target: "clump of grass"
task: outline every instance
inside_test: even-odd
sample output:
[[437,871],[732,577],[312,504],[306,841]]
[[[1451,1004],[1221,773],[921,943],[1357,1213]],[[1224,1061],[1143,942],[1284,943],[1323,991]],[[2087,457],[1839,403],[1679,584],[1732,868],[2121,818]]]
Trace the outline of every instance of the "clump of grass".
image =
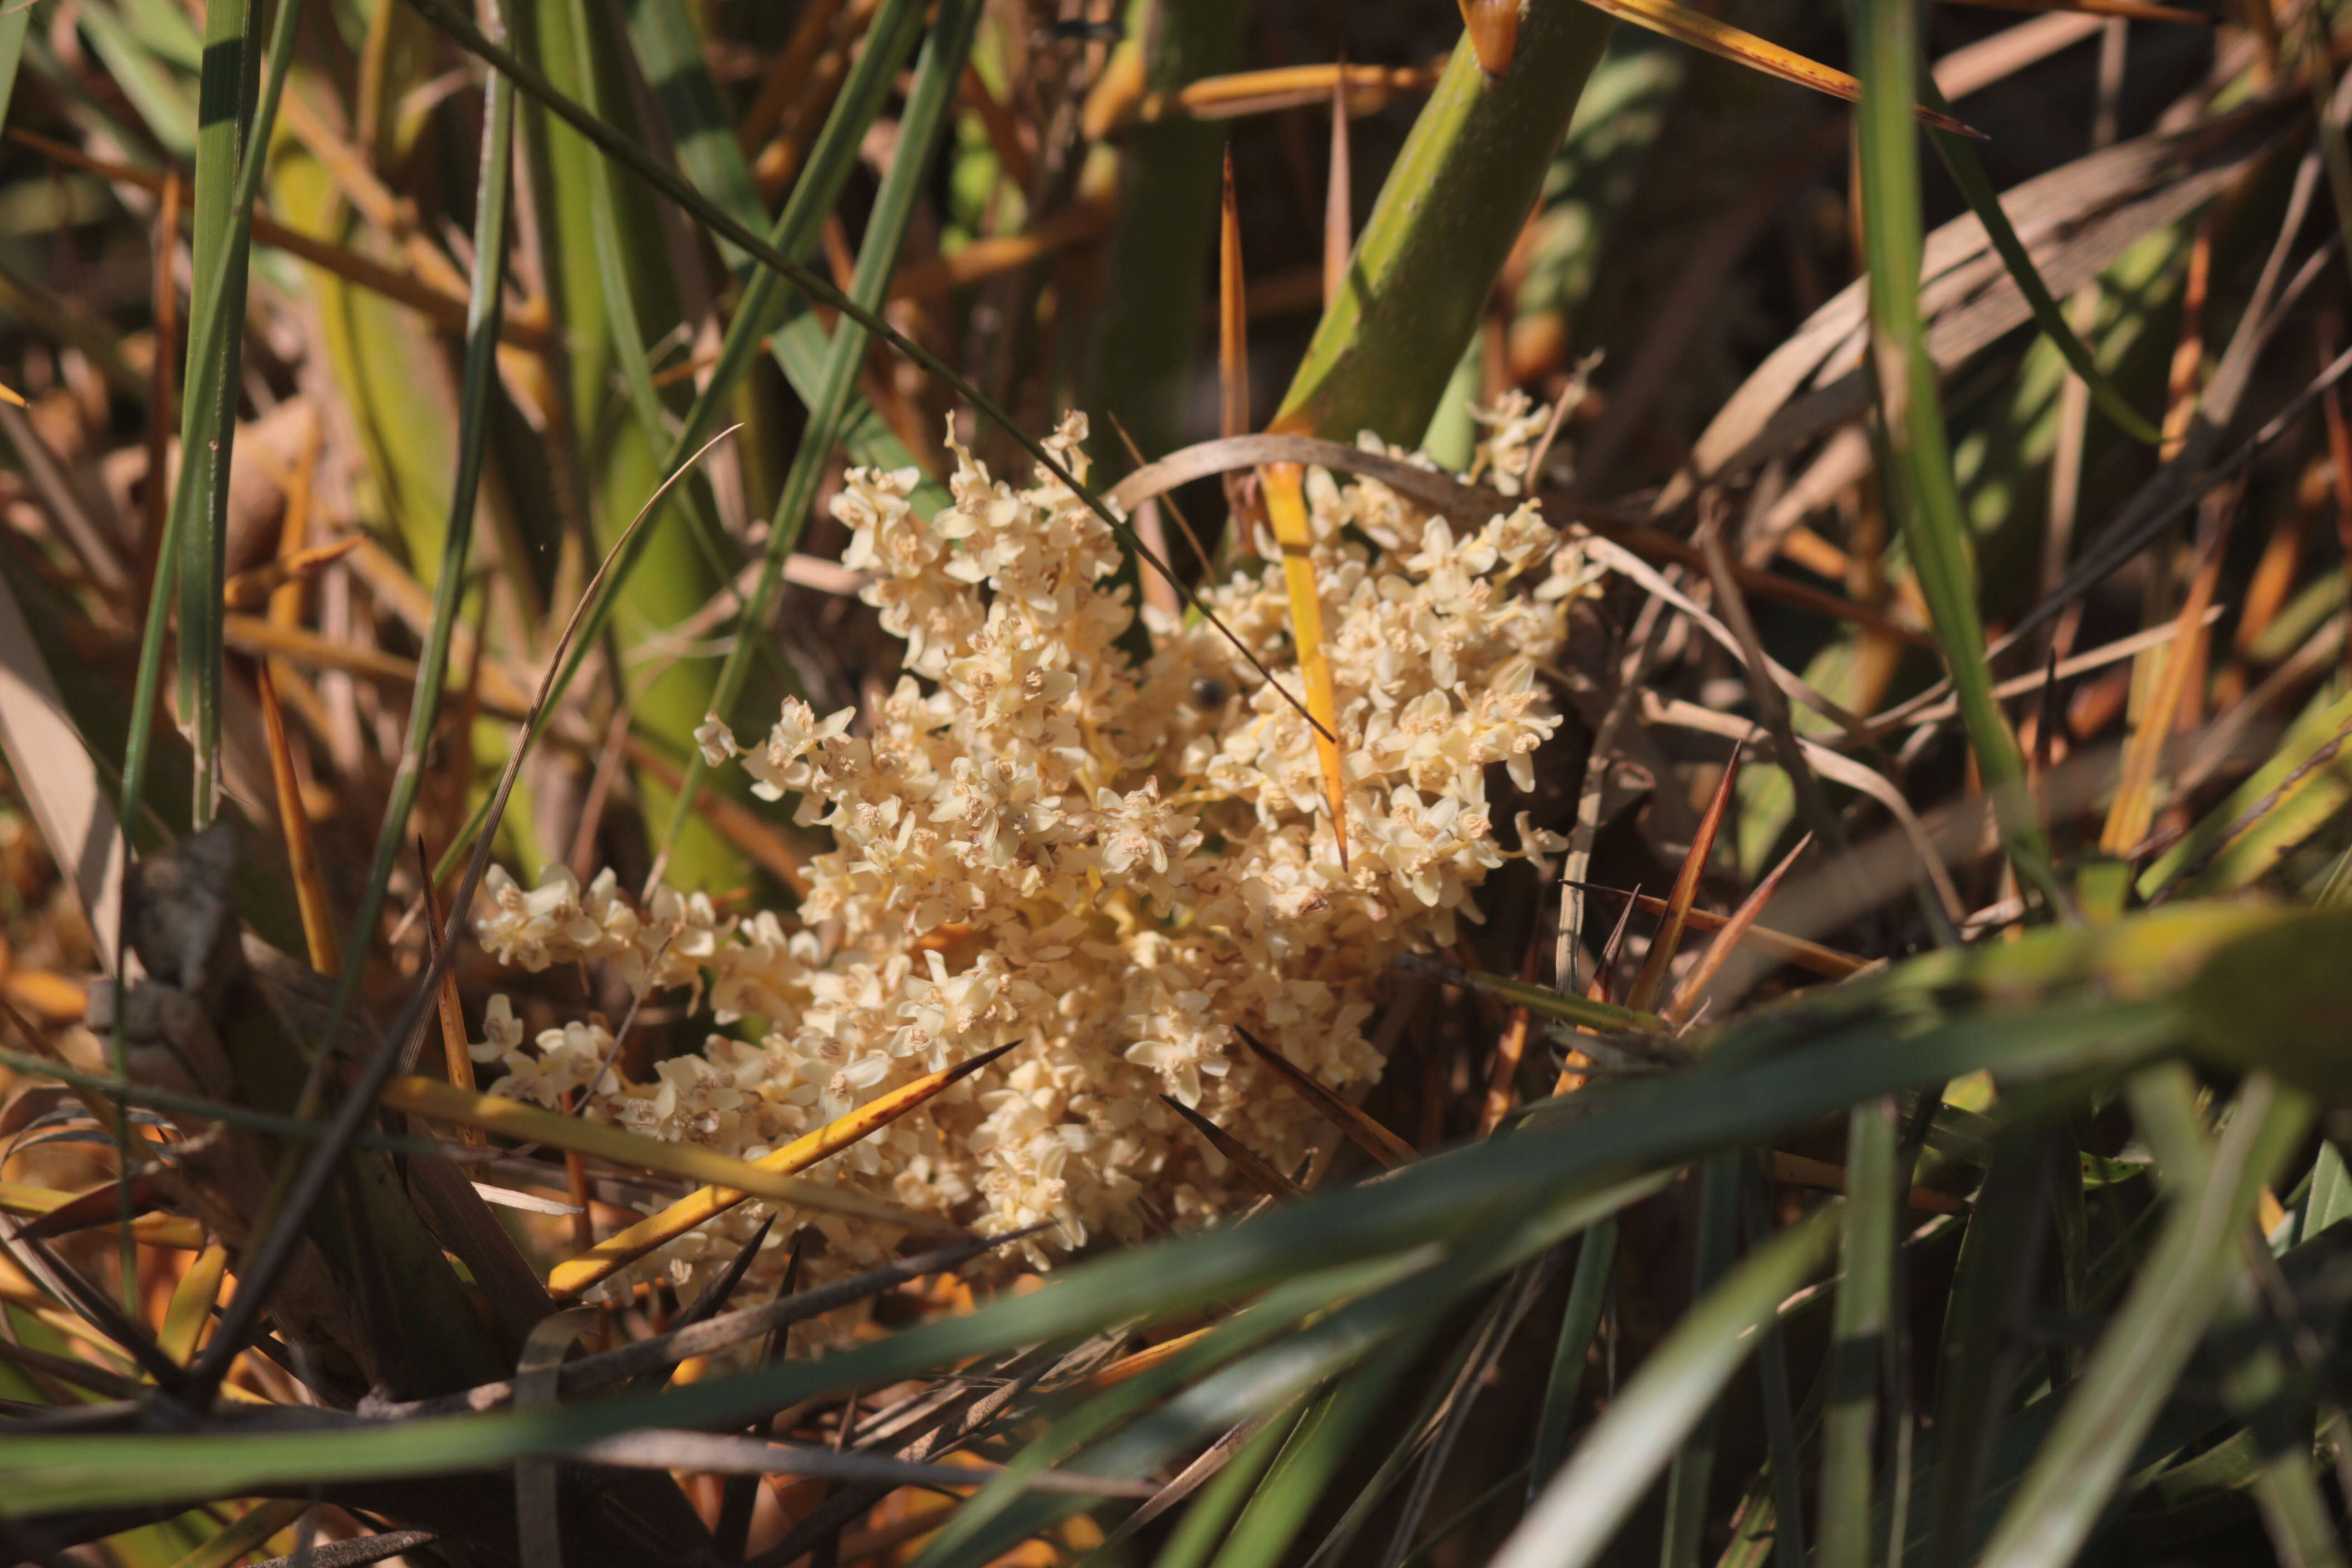
[[[1870,0],[1836,17],[1626,4],[1350,7],[1331,44],[1295,7],[833,0],[704,13],[668,0],[35,5],[0,13],[0,439],[1,1026],[0,1536],[29,1561],[881,1562],[1760,1563],[2345,1563],[2341,1304],[2347,760],[2345,56],[2339,15],[2109,5],[2019,17]],[[915,756],[946,777],[1003,760],[995,890],[950,909],[913,898]],[[1089,419],[1098,484],[1057,421]]]

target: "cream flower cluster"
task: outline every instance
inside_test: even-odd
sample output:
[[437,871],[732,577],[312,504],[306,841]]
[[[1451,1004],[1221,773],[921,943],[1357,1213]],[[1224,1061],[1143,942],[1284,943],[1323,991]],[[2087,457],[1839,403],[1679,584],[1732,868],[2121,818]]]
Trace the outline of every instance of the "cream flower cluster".
[[[1580,555],[1529,505],[1462,532],[1378,484],[1310,471],[1308,496],[1346,774],[1347,858],[1339,853],[1309,724],[1205,619],[1150,615],[1154,654],[1139,668],[1120,644],[1131,622],[1115,533],[1049,476],[1024,490],[996,479],[954,440],[954,505],[926,520],[909,503],[917,474],[853,470],[834,506],[882,626],[906,641],[903,677],[870,712],[820,716],[793,700],[767,734],[746,745],[714,719],[698,733],[708,758],[740,761],[764,798],[793,801],[796,821],[832,835],[795,918],[719,919],[701,897],[660,890],[640,913],[602,876],[587,888],[553,870],[532,891],[497,879],[478,926],[485,947],[522,968],[602,958],[638,987],[703,985],[717,1021],[752,1020],[758,1044],[715,1034],[704,1053],[661,1063],[652,1082],[597,1084],[590,1115],[753,1159],[889,1089],[1002,1045],[1017,1049],[807,1174],[996,1232],[1050,1220],[1056,1246],[1203,1223],[1252,1194],[1160,1097],[1198,1109],[1286,1171],[1325,1130],[1234,1037],[1242,1026],[1333,1087],[1370,1080],[1383,1065],[1362,1031],[1399,952],[1451,942],[1484,875],[1505,860],[1487,791],[1490,770],[1528,786],[1533,752],[1558,724],[1536,674],[1564,642],[1567,601],[1591,580]],[[1204,605],[1289,692],[1300,690],[1280,565],[1265,560],[1202,588]],[[532,1058],[502,1010],[482,1048],[510,1069],[496,1090],[547,1100],[594,1074],[608,1043],[599,1031],[550,1031]],[[729,1258],[767,1211],[750,1204],[642,1265],[690,1283],[699,1266]],[[867,1223],[789,1215],[770,1245],[801,1223],[825,1233],[825,1273],[878,1262],[899,1238]],[[1085,422],[1073,416],[1052,440],[1062,460],[1083,475]],[[1526,440],[1529,411],[1512,409],[1506,436]]]

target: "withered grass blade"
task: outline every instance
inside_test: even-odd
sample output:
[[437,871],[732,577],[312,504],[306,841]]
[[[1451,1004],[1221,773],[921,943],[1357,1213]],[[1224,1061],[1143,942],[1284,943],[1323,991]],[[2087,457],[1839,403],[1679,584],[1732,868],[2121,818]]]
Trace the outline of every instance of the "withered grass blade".
[[322,974],[337,974],[341,960],[340,938],[322,866],[308,816],[270,662],[266,658],[255,663],[255,680],[278,801],[280,825],[311,968]]
[[[1241,246],[1236,192],[1230,144],[1226,147],[1223,164],[1219,237],[1219,437],[1228,439],[1248,434],[1252,425],[1248,366],[1246,282]],[[1223,477],[1231,516],[1227,544],[1234,551],[1251,547],[1259,513],[1244,471],[1229,470]]]
[[[573,1296],[648,1252],[688,1232],[753,1195],[737,1184],[715,1182],[556,1267],[550,1275],[549,1289],[558,1300]],[[853,1145],[1017,1047],[1008,1045],[890,1091],[749,1165],[768,1177],[790,1176]],[[948,1228],[934,1217],[923,1216],[920,1227],[930,1230]],[[809,1183],[822,1192],[836,1190]]]
[[1706,865],[1733,795],[1739,766],[1741,747],[1736,743],[1715,793],[1696,829],[1671,890],[1661,923],[1628,994],[1628,1005],[1641,1011],[1652,1007],[1664,986]]
[[[1860,83],[1850,74],[1822,64],[1673,0],[1584,0],[1605,14],[1798,86],[1852,102],[1860,101]],[[1913,110],[1919,122],[1973,138],[1981,134],[1953,117],[1916,104]]]
[[1327,310],[1345,288],[1353,237],[1351,184],[1352,161],[1346,97],[1344,58],[1332,81],[1331,122],[1323,239],[1323,301]]
[[1418,1159],[1418,1153],[1411,1145],[1370,1115],[1343,1098],[1245,1029],[1234,1025],[1234,1032],[1257,1058],[1341,1128],[1351,1140],[1383,1164],[1392,1168]]
[[1680,984],[1663,1015],[1670,1024],[1678,1026],[1689,1023],[1707,987],[1732,952],[1752,928],[1781,882],[1813,840],[1808,833],[1717,930],[1712,940]]
[[2210,518],[2200,544],[2190,588],[2177,616],[2171,640],[2140,657],[2161,663],[2126,747],[2117,789],[2101,834],[2100,849],[2108,856],[2129,857],[2147,837],[2156,809],[2156,795],[2167,744],[2171,741],[2189,681],[2204,671],[2207,660],[2201,656],[2202,624],[2217,587],[2223,547],[2237,507],[2225,496]]
[[2156,22],[2211,26],[2216,18],[2211,15],[2137,0],[1948,0],[1954,4],[2040,15],[2069,13]]
[[[470,1094],[478,1089],[454,966],[442,976],[436,1001],[437,1022],[442,1039],[446,1076],[450,1084]],[[444,922],[433,884],[431,865],[421,834],[416,841],[428,961],[438,960]],[[459,1128],[462,1141],[472,1147],[487,1146],[488,1135],[482,1128],[466,1123]]]
[[[1510,1110],[1517,1075],[1532,1030],[1533,1009],[1520,1004],[1510,1010],[1492,1058],[1487,1083],[1475,1133],[1482,1138],[1492,1136]],[[1541,931],[1532,928],[1519,977],[1522,984],[1535,984],[1539,950],[1537,939]]]
[[[118,1224],[120,1202],[117,1184],[110,1182],[89,1194],[76,1194],[23,1184],[0,1182],[0,1213],[32,1219],[27,1232],[38,1236],[55,1235],[96,1226],[110,1226]],[[149,1246],[194,1251],[204,1245],[204,1227],[196,1221],[170,1214],[144,1213],[133,1219],[131,1232],[135,1239]]]
[[[1790,963],[1830,979],[1844,979],[1869,966],[1867,960],[1761,925],[1750,925],[1743,934],[1743,941]],[[1666,907],[1665,900],[1636,890],[1630,894],[1614,888],[1589,882],[1578,884],[1587,890],[1630,900],[1629,909],[1654,914],[1663,913]],[[1706,934],[1721,930],[1730,918],[1694,906],[1686,914],[1686,928]]]
[[1360,117],[1379,111],[1404,94],[1427,91],[1441,79],[1446,60],[1442,57],[1427,65],[1392,66],[1342,61],[1246,70],[1199,79],[1175,89],[1131,95],[1120,102],[1104,104],[1105,113],[1097,117],[1089,104],[1089,121],[1106,134],[1134,122],[1150,123],[1173,120],[1223,120],[1312,106],[1340,94],[1349,116]]
[[1277,1200],[1297,1197],[1303,1190],[1247,1146],[1206,1116],[1163,1092],[1159,1098],[1183,1119],[1229,1163],[1265,1194]]
[[1331,819],[1339,865],[1344,873],[1349,864],[1346,794],[1334,685],[1327,653],[1317,573],[1312,557],[1312,537],[1303,489],[1304,468],[1297,463],[1276,463],[1260,469],[1264,503],[1281,555],[1294,638],[1308,714],[1318,728],[1315,741],[1326,802]]
[[227,1258],[226,1247],[217,1241],[208,1244],[189,1265],[175,1287],[158,1336],[158,1348],[166,1355],[184,1365],[192,1357],[215,1304],[226,1276]]
[[736,1203],[753,1197],[845,1214],[926,1233],[953,1232],[956,1228],[939,1219],[825,1184],[798,1181],[771,1169],[691,1144],[668,1142],[613,1126],[589,1122],[499,1096],[470,1092],[438,1080],[406,1075],[388,1082],[381,1098],[384,1107],[549,1146],[621,1165],[709,1183],[720,1193],[733,1193]]
[[[160,1173],[150,1170],[128,1181],[112,1180],[54,1204],[32,1215],[22,1228],[24,1235],[47,1240],[116,1221],[124,1205],[149,1222],[175,1217],[145,1213],[170,1200],[174,1190]],[[202,1246],[203,1226],[193,1221],[182,1221],[172,1228],[175,1234],[192,1238],[183,1244],[189,1247]],[[133,1220],[134,1235],[142,1221]],[[13,1205],[1,1205],[18,1213]]]
[[[224,584],[224,608],[250,613],[268,604],[282,591],[295,587],[356,549],[364,542],[363,536],[356,534],[322,545],[296,549],[257,567],[235,574]],[[289,510],[294,508],[289,495]]]
[[1214,1328],[1211,1325],[1190,1331],[1135,1352],[1110,1363],[1089,1376],[1087,1381],[1089,1387],[1100,1389],[1123,1383],[1172,1359],[1203,1340]]

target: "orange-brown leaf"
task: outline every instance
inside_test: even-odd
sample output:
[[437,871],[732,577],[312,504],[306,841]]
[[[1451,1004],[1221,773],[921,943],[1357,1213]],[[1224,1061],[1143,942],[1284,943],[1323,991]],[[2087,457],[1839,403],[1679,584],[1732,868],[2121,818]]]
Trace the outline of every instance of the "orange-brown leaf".
[[1812,841],[1810,832],[1718,928],[1709,944],[1682,981],[1663,1016],[1673,1025],[1687,1024],[1706,988],[1754,923],[1788,873]]
[[1675,954],[1706,866],[1728,808],[1739,765],[1739,748],[1735,746],[1714,795],[1698,826],[1671,891],[1662,922],[1627,996],[1627,1005],[1638,1010],[1650,1010],[1664,985],[1669,966]]
[[336,974],[341,969],[340,947],[331,900],[309,821],[269,661],[263,658],[255,667],[257,689],[279,808],[280,824],[307,945],[313,968],[321,974]]
[[[549,1289],[558,1299],[572,1297],[637,1258],[752,1196],[736,1186],[708,1185],[560,1265],[550,1274]],[[929,1075],[887,1093],[754,1163],[756,1170],[774,1175],[789,1175],[803,1171],[849,1147],[1016,1047],[1008,1046]]]
[[[1585,0],[1606,14],[1787,81],[1852,102],[1860,100],[1860,84],[1852,75],[1826,66],[1673,0]],[[1921,121],[1942,130],[1970,136],[1979,134],[1952,117],[1921,107],[1914,110]]]

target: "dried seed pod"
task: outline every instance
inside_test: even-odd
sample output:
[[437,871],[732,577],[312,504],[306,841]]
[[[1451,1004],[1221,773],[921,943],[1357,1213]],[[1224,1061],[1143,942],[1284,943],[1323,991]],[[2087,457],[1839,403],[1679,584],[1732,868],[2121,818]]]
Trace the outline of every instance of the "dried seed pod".
[[1514,54],[1518,29],[1521,0],[1458,0],[1475,54],[1485,76],[1490,83],[1507,72]]

